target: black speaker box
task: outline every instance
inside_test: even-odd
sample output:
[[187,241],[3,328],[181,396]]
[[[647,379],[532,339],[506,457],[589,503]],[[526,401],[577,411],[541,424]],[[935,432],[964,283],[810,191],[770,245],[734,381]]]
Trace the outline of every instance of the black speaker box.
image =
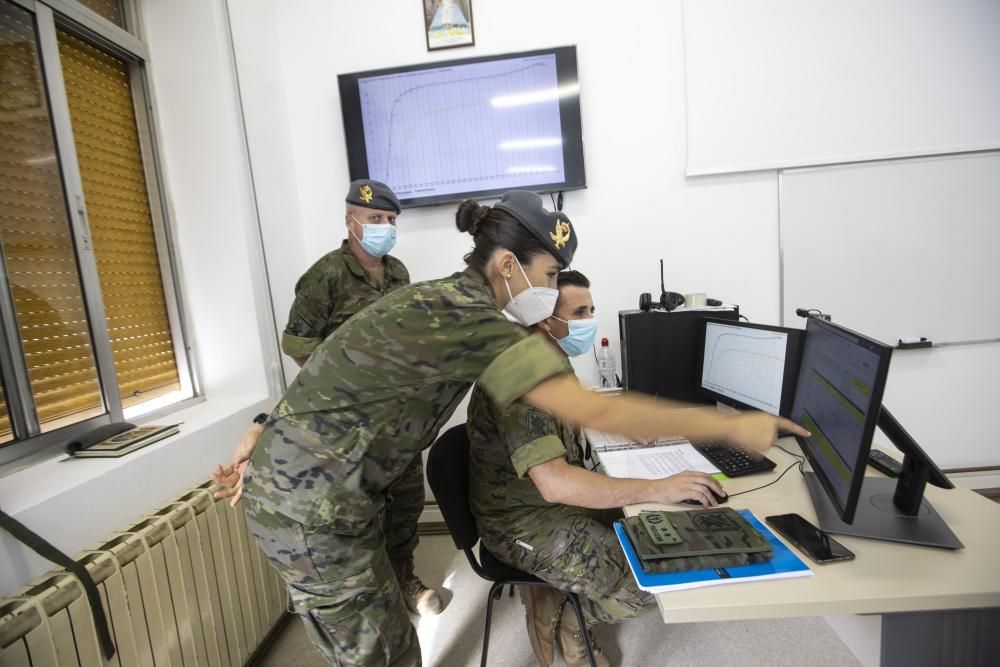
[[626,390],[637,391],[665,398],[692,403],[715,403],[702,395],[697,373],[700,366],[698,356],[702,350],[701,337],[703,330],[698,324],[706,317],[736,321],[739,317],[738,305],[730,309],[664,311],[660,310],[641,311],[631,310],[619,312],[620,347],[622,363],[622,384]]

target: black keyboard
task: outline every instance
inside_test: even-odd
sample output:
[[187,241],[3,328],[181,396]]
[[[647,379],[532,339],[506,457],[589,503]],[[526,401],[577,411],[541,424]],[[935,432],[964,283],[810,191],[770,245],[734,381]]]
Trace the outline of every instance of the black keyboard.
[[729,477],[737,477],[750,474],[768,472],[775,468],[776,464],[766,457],[755,458],[751,456],[744,450],[725,445],[711,444],[694,444],[695,449],[705,457]]

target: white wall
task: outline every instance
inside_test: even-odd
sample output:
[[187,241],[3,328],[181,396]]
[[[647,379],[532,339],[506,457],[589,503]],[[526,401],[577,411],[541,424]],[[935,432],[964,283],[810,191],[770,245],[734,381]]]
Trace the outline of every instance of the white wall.
[[[272,316],[258,290],[266,286],[261,275],[255,275],[255,220],[223,0],[147,0],[142,6],[150,55],[149,72],[156,99],[162,159],[175,226],[180,273],[191,343],[195,349],[205,400],[180,412],[156,419],[160,423],[182,422],[181,434],[117,460],[50,460],[4,477],[0,483],[0,507],[69,554],[92,546],[191,487],[206,480],[214,463],[228,461],[237,438],[253,414],[270,407],[267,351],[276,345],[272,328],[259,326],[258,308],[266,311],[265,325]],[[0,533],[0,596],[9,593],[53,566]]]
[[[601,334],[618,346],[617,310],[637,307],[639,292],[659,290],[658,258],[665,258],[667,288],[682,292],[702,291],[737,304],[754,320],[775,322],[778,316],[777,185],[775,173],[685,179],[684,71],[680,1],[634,3],[627,13],[643,20],[616,25],[606,6],[598,3],[477,0],[475,7],[476,47],[427,53],[420,4],[380,0],[361,3],[333,3],[317,0],[277,4],[260,0],[230,5],[250,129],[282,108],[290,126],[287,137],[278,129],[249,136],[253,154],[261,141],[260,153],[284,153],[278,144],[289,138],[296,190],[293,197],[280,184],[274,196],[299,201],[300,227],[286,211],[261,212],[265,233],[302,233],[304,253],[296,260],[293,248],[282,247],[282,261],[268,261],[279,328],[284,326],[294,281],[312,261],[338,244],[343,235],[340,213],[348,177],[336,74],[404,64],[570,44],[578,45],[588,189],[566,194],[565,207],[582,240],[573,266],[592,278]],[[452,205],[404,211],[396,254],[407,264],[414,281],[440,277],[463,267],[461,259],[472,239],[455,231]],[[244,62],[281,62],[285,100],[276,100],[271,82],[253,82],[242,76]],[[278,40],[250,39],[264,23],[275,26]],[[579,365],[584,380],[597,378],[592,359]],[[250,99],[264,100],[260,107],[251,106]],[[258,193],[268,186],[258,180]]]
[[[269,272],[275,300],[276,328],[283,328],[295,280],[313,260],[338,245],[343,235],[341,215],[348,177],[336,74],[414,63],[572,44],[578,48],[588,189],[566,194],[566,210],[580,234],[581,245],[573,266],[592,278],[601,334],[618,346],[617,311],[637,306],[639,292],[658,290],[658,258],[666,259],[666,287],[681,292],[699,291],[736,304],[755,322],[779,322],[778,191],[775,171],[685,178],[687,130],[681,0],[644,0],[628,5],[628,21],[620,21],[608,4],[571,1],[475,0],[476,47],[426,52],[420,3],[374,0],[362,3],[333,3],[321,0],[284,3],[250,0],[230,5],[240,72],[253,67],[253,74],[241,76],[255,174],[269,168],[277,177],[256,180],[264,235],[268,239]],[[431,279],[460,269],[471,240],[454,229],[452,205],[406,210],[400,220],[400,241],[395,252],[407,265],[414,280]],[[996,462],[964,460],[961,443],[942,443],[933,453],[945,467]],[[927,393],[892,391],[894,409],[901,415],[922,405],[900,406]],[[585,359],[577,366],[584,382],[597,378],[592,359]],[[974,386],[966,391],[996,396],[989,387]],[[974,432],[986,439],[985,424]]]

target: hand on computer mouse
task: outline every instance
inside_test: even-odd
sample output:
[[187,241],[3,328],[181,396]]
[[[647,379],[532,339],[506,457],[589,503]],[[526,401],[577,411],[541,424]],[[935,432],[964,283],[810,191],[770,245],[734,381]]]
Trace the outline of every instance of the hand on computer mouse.
[[[717,505],[724,504],[728,499],[728,494],[721,495],[713,490],[710,489],[710,493],[711,493],[715,500]],[[684,504],[699,506],[704,504],[700,501],[692,499],[686,499],[680,502]]]
[[688,499],[693,499],[694,504],[710,503],[709,498],[725,498],[725,492],[720,483],[708,474],[694,471],[686,471],[664,478],[649,481],[650,486],[647,499],[651,502],[658,502],[672,504],[678,503]]

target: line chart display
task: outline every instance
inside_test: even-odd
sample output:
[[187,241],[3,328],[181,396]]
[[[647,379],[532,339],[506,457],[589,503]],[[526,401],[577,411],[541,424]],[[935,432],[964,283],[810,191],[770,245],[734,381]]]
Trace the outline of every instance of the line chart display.
[[369,177],[387,183],[401,199],[500,189],[531,188],[566,180],[559,97],[567,93],[559,88],[555,54],[548,53],[358,78],[358,88]]
[[706,323],[705,342],[701,381],[702,387],[772,414],[779,414],[781,403],[784,368],[788,337],[786,333],[711,323]]

